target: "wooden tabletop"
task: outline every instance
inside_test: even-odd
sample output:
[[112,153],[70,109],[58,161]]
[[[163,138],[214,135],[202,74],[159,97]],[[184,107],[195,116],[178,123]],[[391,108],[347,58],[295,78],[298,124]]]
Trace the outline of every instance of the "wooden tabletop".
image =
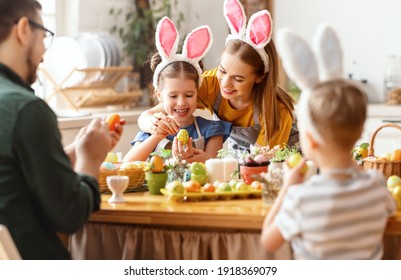
[[[94,222],[113,223],[141,225],[208,228],[230,230],[251,231],[260,231],[264,218],[270,207],[263,204],[261,198],[223,200],[190,202],[179,202],[171,201],[160,195],[151,195],[147,192],[142,193],[130,193],[124,194],[125,203],[108,203],[109,195],[103,194],[102,197],[101,209],[91,215],[90,221]],[[386,234],[394,234],[401,235],[401,211],[397,211],[396,216],[390,218],[386,230]]]

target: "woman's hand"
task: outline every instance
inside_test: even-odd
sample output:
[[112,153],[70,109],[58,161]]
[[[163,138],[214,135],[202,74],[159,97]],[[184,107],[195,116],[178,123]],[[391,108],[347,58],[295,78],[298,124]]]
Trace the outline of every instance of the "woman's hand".
[[160,135],[165,136],[162,138],[164,138],[168,135],[172,135],[176,134],[179,130],[180,124],[176,122],[174,118],[167,115],[161,112],[158,112],[153,114],[152,119],[152,124],[151,128],[150,133],[154,135]]

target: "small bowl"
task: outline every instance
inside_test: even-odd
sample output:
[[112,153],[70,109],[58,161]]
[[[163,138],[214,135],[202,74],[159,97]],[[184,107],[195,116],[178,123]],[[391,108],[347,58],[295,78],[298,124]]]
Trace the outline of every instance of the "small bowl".
[[129,177],[127,176],[118,175],[114,175],[112,176],[107,176],[106,181],[107,181],[107,185],[108,187],[112,193],[112,197],[107,201],[111,203],[116,203],[125,202],[125,200],[123,196],[124,191],[127,189],[129,182]]

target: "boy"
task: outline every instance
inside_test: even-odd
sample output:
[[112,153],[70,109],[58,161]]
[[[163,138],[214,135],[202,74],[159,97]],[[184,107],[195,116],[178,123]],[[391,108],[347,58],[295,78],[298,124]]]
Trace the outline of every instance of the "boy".
[[[282,189],[264,222],[261,237],[261,243],[266,250],[273,251],[277,249],[287,240],[291,243],[295,259],[380,259],[383,253],[382,242],[383,233],[389,216],[396,210],[394,201],[387,189],[384,176],[376,170],[362,170],[356,166],[351,157],[351,150],[361,135],[366,117],[367,105],[364,92],[353,83],[339,78],[342,74],[341,53],[336,35],[331,28],[323,27],[318,34],[317,47],[319,56],[316,61],[313,53],[306,43],[290,32],[282,33],[281,42],[283,63],[288,73],[303,89],[297,108],[301,147],[305,157],[315,162],[320,167],[320,173],[303,183],[302,167],[305,163],[300,164],[287,172]],[[297,54],[290,47],[297,43]],[[301,70],[306,64],[309,68],[307,72]],[[324,71],[325,82],[321,82]],[[321,67],[318,72],[317,65]]]

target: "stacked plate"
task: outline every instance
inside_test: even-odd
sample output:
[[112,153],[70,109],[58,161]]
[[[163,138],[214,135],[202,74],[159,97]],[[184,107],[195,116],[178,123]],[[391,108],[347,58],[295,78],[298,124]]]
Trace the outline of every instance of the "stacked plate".
[[70,72],[75,68],[81,69],[84,68],[100,68],[120,65],[120,51],[116,40],[110,35],[106,33],[82,33],[73,38],[69,37],[56,37],[50,49],[45,53],[44,62],[42,66],[53,79],[56,84],[61,84]]
[[83,52],[87,60],[87,67],[103,67],[116,66],[120,64],[120,55],[117,43],[116,42],[113,37],[105,33],[82,33],[74,38],[79,45]]

